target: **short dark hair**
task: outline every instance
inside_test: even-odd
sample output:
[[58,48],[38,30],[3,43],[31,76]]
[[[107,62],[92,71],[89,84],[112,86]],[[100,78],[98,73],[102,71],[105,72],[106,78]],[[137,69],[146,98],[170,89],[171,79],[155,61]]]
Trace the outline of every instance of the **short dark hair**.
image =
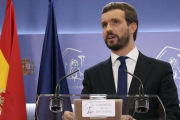
[[128,25],[134,22],[137,24],[137,29],[133,35],[133,37],[135,42],[137,34],[138,28],[138,19],[136,11],[133,6],[129,5],[128,3],[122,2],[111,2],[105,6],[104,7],[102,11],[102,15],[103,14],[109,11],[110,10],[115,9],[119,9],[125,12],[125,19],[127,23],[127,25]]

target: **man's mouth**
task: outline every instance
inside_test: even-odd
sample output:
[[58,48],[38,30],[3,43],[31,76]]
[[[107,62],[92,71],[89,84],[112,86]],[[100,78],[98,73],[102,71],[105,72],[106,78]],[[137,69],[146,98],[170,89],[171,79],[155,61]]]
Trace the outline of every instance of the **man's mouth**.
[[111,40],[110,41],[115,39],[117,37],[114,35],[108,35],[107,38],[107,40]]

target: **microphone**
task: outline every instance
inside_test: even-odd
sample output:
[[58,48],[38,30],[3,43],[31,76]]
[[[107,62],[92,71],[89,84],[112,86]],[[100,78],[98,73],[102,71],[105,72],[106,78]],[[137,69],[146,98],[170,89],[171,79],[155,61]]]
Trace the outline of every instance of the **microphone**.
[[149,100],[147,95],[144,95],[144,87],[142,81],[140,80],[141,79],[131,73],[125,70],[124,71],[134,77],[139,80],[140,84],[139,89],[139,97],[137,94],[137,98],[135,100],[135,111],[138,113],[145,113],[149,111]]
[[64,99],[60,98],[59,94],[60,90],[60,82],[64,79],[79,71],[80,70],[77,70],[61,78],[58,82],[56,86],[56,88],[55,92],[54,97],[50,98],[49,107],[50,111],[55,112],[56,113],[64,111],[63,110],[63,100]]

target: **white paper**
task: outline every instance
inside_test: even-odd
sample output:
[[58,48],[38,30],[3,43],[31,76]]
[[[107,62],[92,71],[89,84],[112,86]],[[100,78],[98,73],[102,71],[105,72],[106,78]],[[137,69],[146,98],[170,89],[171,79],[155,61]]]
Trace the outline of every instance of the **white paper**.
[[98,116],[96,117],[100,116],[113,117],[115,116],[115,101],[113,100],[102,100],[104,101],[100,100],[83,100],[82,103],[82,116],[85,117],[94,117]]

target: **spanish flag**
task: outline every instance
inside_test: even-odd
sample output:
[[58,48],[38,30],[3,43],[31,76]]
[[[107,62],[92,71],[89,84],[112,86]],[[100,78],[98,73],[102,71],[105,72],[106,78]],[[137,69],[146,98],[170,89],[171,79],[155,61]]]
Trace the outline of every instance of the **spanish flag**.
[[2,30],[1,34],[0,45],[0,96],[0,120],[27,120],[26,108],[25,99],[24,85],[23,80],[22,68],[21,65],[20,52],[18,40],[17,30],[15,16],[14,8],[12,0],[7,0],[6,12]]

